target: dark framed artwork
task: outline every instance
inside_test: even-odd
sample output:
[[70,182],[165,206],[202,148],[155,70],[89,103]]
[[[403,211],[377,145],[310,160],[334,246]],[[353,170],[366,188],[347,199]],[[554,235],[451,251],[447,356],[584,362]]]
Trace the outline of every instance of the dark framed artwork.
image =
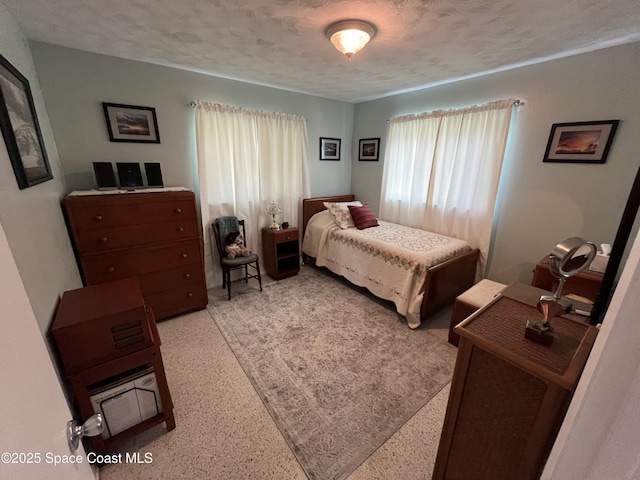
[[359,161],[378,161],[379,157],[379,148],[380,138],[370,138],[366,139],[359,139]]
[[320,160],[329,160],[340,161],[340,155],[341,139],[328,138],[320,137]]
[[605,163],[618,125],[620,120],[608,120],[604,121],[596,121],[553,124],[551,130],[543,161],[547,162],[578,163]]
[[159,133],[155,108],[120,104],[108,103],[103,102],[103,107],[110,139],[113,142],[157,143],[160,143]]
[[19,188],[23,189],[44,182],[53,178],[37,116],[29,83],[27,79],[0,54],[0,127]]

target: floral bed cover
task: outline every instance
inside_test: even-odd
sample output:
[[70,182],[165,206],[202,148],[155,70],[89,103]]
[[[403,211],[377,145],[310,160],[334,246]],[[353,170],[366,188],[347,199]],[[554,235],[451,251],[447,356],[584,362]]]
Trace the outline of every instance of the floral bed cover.
[[394,303],[399,314],[405,317],[409,328],[417,328],[420,324],[420,309],[423,298],[424,282],[428,269],[471,250],[470,246],[464,241],[422,230],[378,220],[380,226],[359,230],[355,228],[343,229],[336,225],[326,211],[313,216],[306,227],[302,250],[306,254],[315,258],[317,266],[323,266],[347,279],[356,285],[365,287],[376,296]]

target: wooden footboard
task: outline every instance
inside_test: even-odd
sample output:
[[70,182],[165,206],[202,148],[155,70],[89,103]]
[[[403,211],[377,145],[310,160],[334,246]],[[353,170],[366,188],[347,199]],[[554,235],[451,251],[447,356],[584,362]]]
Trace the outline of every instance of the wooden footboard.
[[425,280],[424,297],[421,307],[421,320],[423,321],[445,306],[453,302],[455,298],[473,285],[479,254],[479,250],[475,249],[461,256],[449,260],[428,270]]

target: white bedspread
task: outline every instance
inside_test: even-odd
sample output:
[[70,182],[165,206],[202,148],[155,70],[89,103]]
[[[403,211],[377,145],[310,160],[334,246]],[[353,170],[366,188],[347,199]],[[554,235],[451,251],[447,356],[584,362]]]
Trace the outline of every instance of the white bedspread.
[[428,269],[472,249],[465,241],[417,229],[377,220],[381,226],[359,230],[355,228],[342,229],[335,224],[328,212],[324,211],[313,216],[306,227],[302,248],[304,253],[316,259],[316,265],[326,267],[333,272],[346,278],[356,285],[365,287],[375,295],[394,303],[398,313],[406,318],[409,327],[416,328],[420,325],[420,307],[422,302],[424,282]]

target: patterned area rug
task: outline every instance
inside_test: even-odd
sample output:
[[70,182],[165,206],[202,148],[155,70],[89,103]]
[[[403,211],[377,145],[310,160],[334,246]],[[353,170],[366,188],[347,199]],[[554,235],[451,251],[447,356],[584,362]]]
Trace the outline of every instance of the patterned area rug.
[[456,349],[425,329],[412,330],[389,308],[315,270],[306,268],[297,276],[267,285],[262,293],[256,289],[247,289],[232,296],[232,300],[216,299],[208,307],[209,311],[309,478],[315,480],[344,479],[351,473],[451,380],[455,361]]

